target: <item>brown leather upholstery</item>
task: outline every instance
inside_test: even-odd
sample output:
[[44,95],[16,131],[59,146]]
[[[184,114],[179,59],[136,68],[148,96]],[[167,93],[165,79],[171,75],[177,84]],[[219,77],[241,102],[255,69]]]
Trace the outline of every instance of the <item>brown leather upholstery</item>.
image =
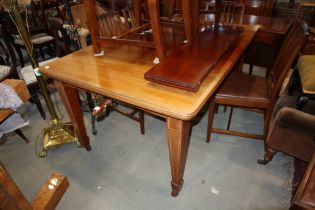
[[[252,101],[253,106],[261,108],[267,108],[270,101],[269,98],[270,98],[269,83],[265,78],[257,77],[254,76],[250,77],[246,75],[240,73],[232,72],[228,77],[225,82],[225,83],[220,90],[216,95],[216,102],[224,104],[227,99],[232,99],[227,103],[230,105],[238,105],[244,101]],[[223,100],[219,100],[222,98]]]

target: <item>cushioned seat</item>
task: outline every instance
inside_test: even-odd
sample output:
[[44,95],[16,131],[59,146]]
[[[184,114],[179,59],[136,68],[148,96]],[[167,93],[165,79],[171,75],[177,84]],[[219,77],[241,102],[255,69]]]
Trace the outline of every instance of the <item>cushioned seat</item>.
[[[32,35],[31,37],[31,41],[33,44],[37,44],[37,45],[46,43],[47,42],[55,40],[53,39],[55,38],[45,33],[40,33],[38,34]],[[24,46],[24,43],[20,37],[21,36],[15,35],[14,38],[14,44],[15,44],[19,45]]]
[[268,107],[269,100],[266,100],[271,96],[267,95],[269,94],[268,88],[270,88],[267,80],[264,78],[252,76],[253,77],[248,77],[248,75],[237,73],[231,73],[226,80],[216,95],[216,99],[220,104],[220,99],[222,96],[225,100],[230,97],[234,101],[229,102],[229,105],[237,105],[243,100],[247,101],[251,100],[255,107],[259,107],[264,108]]
[[11,72],[11,67],[9,66],[4,65],[0,65],[0,81],[2,81],[2,78],[6,78]]
[[298,63],[298,70],[299,72],[302,89],[303,92],[309,94],[315,94],[315,55],[304,55],[300,57]]
[[[23,67],[20,72],[21,72],[22,78],[25,82],[28,85],[34,83],[38,82],[37,81],[36,77],[34,73],[33,68],[30,64],[29,66]],[[57,59],[60,59],[58,58],[54,58],[47,60],[39,63],[39,66],[43,66]]]

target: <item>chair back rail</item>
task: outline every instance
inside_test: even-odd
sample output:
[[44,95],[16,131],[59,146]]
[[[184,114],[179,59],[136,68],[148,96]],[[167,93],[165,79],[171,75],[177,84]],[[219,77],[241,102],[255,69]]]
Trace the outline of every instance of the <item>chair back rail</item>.
[[120,16],[119,12],[111,12],[98,16],[97,20],[99,25],[99,33],[100,37],[113,37],[118,36],[128,31],[129,29],[128,25],[127,24],[128,20],[124,19],[122,20],[121,16]]
[[3,25],[0,24],[0,65],[7,66],[11,67],[10,68],[10,70],[7,75],[5,72],[0,72],[0,81],[4,80],[8,78],[12,78],[17,79],[19,78],[16,67],[17,63],[17,60],[13,49],[10,41],[8,33]]
[[301,3],[298,8],[298,10],[296,14],[296,18],[302,20],[306,21],[306,23],[310,26],[315,26],[315,3],[311,3],[309,2],[307,3]]
[[275,103],[278,98],[283,82],[292,64],[296,58],[301,49],[304,47],[308,40],[308,24],[304,21],[297,21],[291,28],[289,32],[284,41],[279,53],[273,66],[271,70],[270,80],[271,80],[273,90],[270,99],[272,108],[274,107]]
[[221,7],[220,16],[220,20],[219,22],[223,24],[242,24],[243,20],[244,13],[245,9],[245,4],[241,3],[237,3],[233,1],[221,1],[221,4],[220,9]]

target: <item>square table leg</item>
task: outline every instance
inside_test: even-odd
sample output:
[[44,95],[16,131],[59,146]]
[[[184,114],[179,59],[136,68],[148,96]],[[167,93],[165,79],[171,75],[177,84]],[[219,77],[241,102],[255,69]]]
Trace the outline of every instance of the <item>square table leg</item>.
[[172,180],[171,184],[172,188],[172,196],[177,196],[181,189],[184,181],[183,178],[188,151],[189,141],[190,125],[190,121],[184,121],[168,117],[167,120],[167,133],[169,152],[171,168]]
[[88,151],[91,150],[90,142],[88,137],[87,134],[85,126],[78,96],[78,90],[62,82],[58,81],[55,80],[55,86],[58,91],[72,123],[74,123],[74,126],[77,137],[82,146]]

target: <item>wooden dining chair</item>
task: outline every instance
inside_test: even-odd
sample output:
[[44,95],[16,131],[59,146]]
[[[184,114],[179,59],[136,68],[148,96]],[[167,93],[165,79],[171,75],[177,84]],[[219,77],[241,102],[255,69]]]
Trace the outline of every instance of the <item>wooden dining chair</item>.
[[17,210],[32,210],[30,209],[38,210],[40,209],[51,210],[55,209],[69,186],[69,182],[66,176],[54,172],[51,176],[41,188],[31,203],[27,200],[21,191],[7,171],[2,163],[0,161],[0,209]]
[[221,1],[220,4],[220,16],[219,23],[223,24],[224,25],[238,24],[242,24],[243,20],[244,13],[245,9],[245,4],[241,3],[237,3],[234,1]]
[[[43,27],[36,25],[33,26],[33,23],[36,22],[33,18],[26,14],[22,12],[21,14],[23,18],[27,17],[27,21],[29,28],[31,42],[33,45],[34,51],[34,55],[37,59],[38,57],[36,53],[39,52],[39,54],[42,60],[45,60],[46,58],[44,51],[44,48],[48,49],[48,51],[52,52],[55,46],[55,41],[53,35],[52,37],[43,25]],[[21,67],[24,67],[25,63],[24,61],[24,57],[21,51],[26,49],[26,48],[23,41],[20,36],[13,21],[12,20],[9,13],[6,11],[1,11],[0,9],[0,24],[4,25],[9,33],[8,34],[17,53],[18,57]]]
[[[287,35],[279,53],[275,63],[271,71],[271,76],[267,78],[243,74],[238,72],[233,72],[227,77],[210,102],[208,117],[207,142],[210,142],[211,133],[216,133],[225,134],[257,139],[265,139],[267,135],[271,114],[275,103],[278,97],[284,79],[291,65],[308,38],[307,31],[307,24],[304,22],[296,21],[291,28]],[[212,127],[214,118],[215,109],[216,105],[227,105],[237,107],[242,107],[257,110],[261,110],[264,114],[264,130],[263,135],[229,130],[230,124],[229,122],[226,130]],[[232,112],[229,117],[230,121],[232,117]]]
[[17,58],[10,56],[14,54],[13,48],[11,47],[10,42],[5,36],[5,35],[3,32],[4,26],[0,25],[0,82],[6,79],[11,78],[17,79],[19,78],[16,67],[16,59]]
[[47,23],[50,30],[52,34],[56,41],[56,57],[61,57],[71,53],[71,49],[70,45],[71,43],[70,38],[68,34],[66,29],[64,27],[64,23],[62,20],[62,19],[55,17],[48,17],[47,19]]
[[[135,18],[135,15],[132,8],[124,8],[121,12],[116,11],[112,12],[108,12],[97,17],[98,25],[99,23],[100,36],[103,37],[115,39],[121,36],[138,27],[139,25]],[[141,110],[134,108],[133,107],[131,112],[127,112],[120,109],[118,107],[119,102],[112,100],[105,105],[111,109],[139,123],[140,127],[141,134],[144,134],[144,112]],[[101,111],[105,106],[100,105]],[[108,99],[105,99],[104,103],[108,102]],[[134,116],[138,113],[138,117]]]
[[296,18],[302,20],[306,21],[309,26],[309,42],[307,46],[306,45],[302,52],[302,53],[307,54],[315,54],[314,50],[315,42],[315,3],[309,2],[304,2],[299,4],[298,10],[296,14]]
[[[88,38],[90,34],[89,29],[87,25],[87,19],[85,10],[84,5],[83,3],[80,3],[76,4],[69,5],[70,7],[70,11],[72,20],[74,25],[76,25],[80,26],[80,35],[79,40],[81,48],[87,47],[90,43],[87,42]],[[107,13],[108,11],[108,9],[103,6],[99,3],[97,3],[96,6],[96,12],[98,15],[102,15]]]
[[[20,69],[20,73],[21,79],[23,79],[24,80],[31,95],[31,102],[35,103],[35,104],[43,119],[47,118],[46,117],[44,110],[38,96],[39,86],[36,79],[32,66],[28,65]],[[8,32],[4,26],[0,24],[0,37],[3,41],[4,45],[4,47],[7,51],[6,52],[10,58],[10,62],[12,73],[11,73],[13,77],[6,77],[9,78],[16,78],[14,79],[20,78],[18,75],[17,71],[16,58],[15,53],[12,47],[12,41],[9,37]],[[45,64],[48,61],[44,61]],[[42,66],[43,62],[41,62]]]

